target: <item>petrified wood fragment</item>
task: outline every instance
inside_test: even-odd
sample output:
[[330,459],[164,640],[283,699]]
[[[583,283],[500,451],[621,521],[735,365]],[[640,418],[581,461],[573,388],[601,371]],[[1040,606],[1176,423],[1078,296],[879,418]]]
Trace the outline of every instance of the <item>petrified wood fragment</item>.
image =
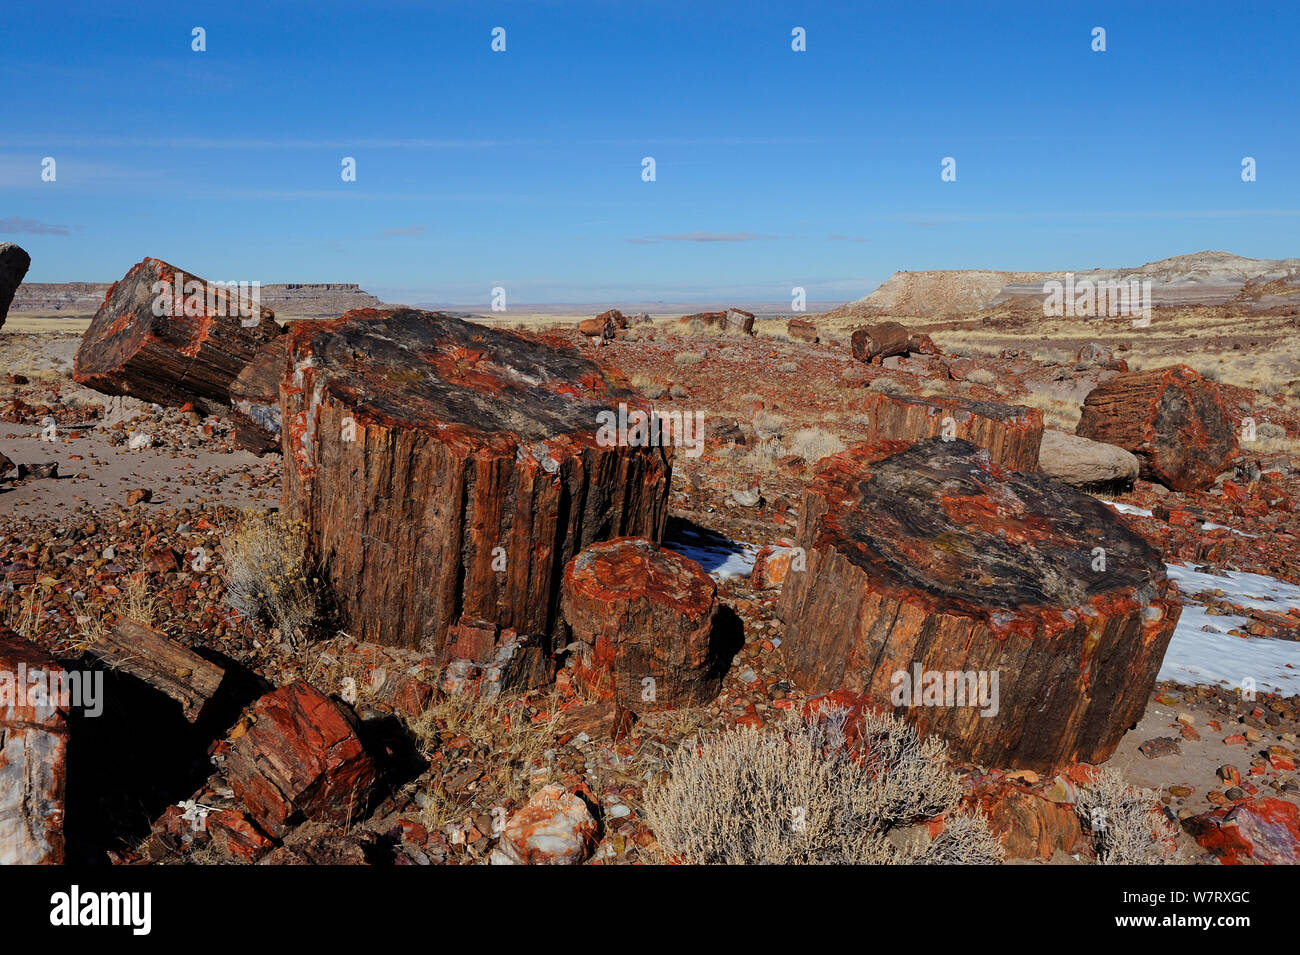
[[697,563],[642,538],[624,538],[595,544],[581,551],[565,568],[562,612],[580,646],[575,667],[577,678],[591,693],[635,712],[704,704],[717,696],[727,663],[718,659],[713,638],[718,610],[715,583]]
[[1076,434],[1119,447],[1139,457],[1141,477],[1179,491],[1200,490],[1210,486],[1235,454],[1238,446],[1233,422],[1218,386],[1184,364],[1146,371],[1122,373],[1092,390],[1086,397]]
[[359,640],[442,651],[450,628],[465,618],[545,640],[548,653],[558,617],[560,579],[565,563],[589,543],[627,534],[662,539],[671,467],[668,448],[635,445],[633,429],[614,442],[603,440],[601,412],[616,412],[620,403],[646,414],[650,407],[619,375],[589,360],[573,346],[465,322],[442,314],[401,309],[354,311],[335,321],[299,325],[290,330],[290,372],[281,384],[286,509],[306,522],[315,556],[321,563],[349,633]]
[[816,343],[819,338],[816,326],[809,320],[793,318],[787,321],[787,335],[794,340],[812,343]]
[[8,311],[16,291],[29,269],[31,260],[29,254],[15,243],[0,243],[0,329],[4,326]]
[[946,737],[956,757],[983,764],[1048,771],[1072,761],[1101,762],[1109,756],[1130,724],[1141,716],[1181,609],[1158,553],[1125,527],[1103,503],[1039,474],[1006,471],[970,442],[929,439],[906,448],[898,443],[853,448],[824,460],[804,497],[798,537],[807,554],[807,571],[789,574],[779,604],[795,679],[811,693],[844,688],[893,707],[922,731]]
[[992,458],[1004,467],[1028,471],[1037,470],[1040,445],[1044,428],[1041,410],[1026,407],[979,401],[955,396],[937,395],[919,397],[872,392],[866,396],[864,410],[868,428],[867,444],[889,439],[913,442],[929,437],[940,436],[967,440],[989,451]]
[[240,447],[259,455],[281,450],[281,415],[279,401],[279,385],[288,365],[289,339],[288,335],[280,335],[266,344],[231,383],[229,390],[231,406],[229,417],[234,426],[236,440]]
[[159,260],[147,257],[111,287],[85,334],[74,363],[74,380],[106,394],[130,396],[163,405],[180,405],[189,401],[213,411],[229,403],[229,386],[265,343],[282,332],[269,309],[254,308],[250,297],[242,298],[236,290],[213,284]]
[[67,674],[47,653],[21,638],[0,636],[0,865],[62,864],[64,860],[64,818],[68,735],[67,708],[60,692]]
[[127,673],[179,702],[184,716],[191,722],[197,721],[222,682],[224,670],[158,631],[132,620],[123,620],[89,647],[89,652],[109,666]]
[[910,332],[906,327],[896,322],[884,322],[856,329],[851,337],[851,348],[854,358],[867,363],[879,363],[884,357],[907,354],[910,338]]

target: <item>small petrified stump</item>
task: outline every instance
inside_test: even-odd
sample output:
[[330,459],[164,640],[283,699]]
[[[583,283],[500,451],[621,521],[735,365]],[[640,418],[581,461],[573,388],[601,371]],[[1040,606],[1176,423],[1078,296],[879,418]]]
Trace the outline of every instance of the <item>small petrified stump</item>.
[[29,254],[15,243],[0,243],[0,329],[4,325],[8,311],[16,291],[28,271],[31,261]]
[[0,637],[0,865],[62,864],[64,860],[64,814],[68,733],[66,700],[60,699],[65,673],[50,655],[23,639]]
[[697,563],[642,538],[624,538],[586,547],[565,569],[562,612],[580,646],[575,670],[579,681],[600,698],[609,699],[635,712],[704,704],[717,696],[726,665],[715,658],[713,641],[718,608],[715,583]]
[[269,309],[253,309],[250,295],[242,300],[237,290],[213,284],[159,260],[147,257],[111,287],[85,334],[73,364],[75,381],[109,395],[125,395],[164,405],[179,405],[189,402],[216,411],[229,403],[229,386],[264,344],[282,332]]
[[253,705],[251,722],[239,724],[225,759],[225,775],[234,793],[260,827],[274,837],[281,838],[289,825],[301,818],[342,825],[365,817],[377,776],[375,765],[363,748],[352,721],[341,707],[310,684],[298,681],[266,694]]
[[854,358],[867,363],[878,363],[887,357],[907,354],[911,337],[909,330],[903,325],[891,321],[863,327],[854,331],[851,337],[851,348]]
[[807,571],[789,574],[779,604],[795,678],[810,693],[844,688],[895,708],[922,732],[944,736],[956,757],[983,764],[1048,771],[1073,761],[1103,762],[1143,711],[1182,607],[1157,552],[1124,526],[1103,503],[1039,474],[1004,471],[971,442],[930,439],[908,447],[898,443],[856,447],[824,460],[804,497],[798,537],[807,554]]
[[793,340],[811,343],[816,343],[819,338],[816,326],[808,320],[793,318],[787,322],[787,334]]
[[280,335],[266,344],[231,383],[229,390],[231,405],[229,417],[234,426],[236,442],[243,448],[260,456],[281,450],[281,414],[279,402],[279,384],[288,366],[289,335]]
[[123,620],[89,647],[89,652],[109,666],[127,673],[180,703],[183,715],[190,722],[197,721],[220,686],[224,677],[224,670],[158,631],[132,620]]
[[1141,477],[1181,492],[1208,488],[1236,454],[1238,445],[1233,423],[1218,386],[1184,364],[1146,371],[1122,373],[1092,390],[1085,399],[1076,434],[1125,449],[1139,458]]
[[475,325],[443,314],[401,309],[355,311],[333,321],[297,324],[290,332],[289,372],[281,385],[286,511],[303,522],[349,633],[359,640],[441,652],[451,627],[463,620],[489,621],[504,632],[543,638],[547,652],[558,620],[560,577],[565,563],[591,542],[627,535],[662,539],[671,469],[668,447],[654,446],[633,420],[652,409],[619,374],[593,362],[572,345]]
[[939,395],[921,397],[870,392],[866,397],[863,409],[868,426],[867,444],[888,440],[914,442],[931,436],[967,440],[989,451],[992,458],[1004,467],[1026,471],[1037,470],[1040,445],[1044,428],[1041,411],[1033,408],[972,400],[963,397]]

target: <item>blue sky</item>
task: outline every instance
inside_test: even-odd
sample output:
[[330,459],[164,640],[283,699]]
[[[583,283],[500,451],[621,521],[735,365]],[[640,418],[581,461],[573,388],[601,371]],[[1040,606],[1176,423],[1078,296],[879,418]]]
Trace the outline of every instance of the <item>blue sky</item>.
[[[10,92],[0,127],[0,240],[18,241],[33,254],[30,282],[110,281],[148,254],[217,280],[355,281],[391,301],[487,304],[492,286],[505,286],[509,302],[784,300],[798,284],[814,302],[858,298],[898,269],[961,268],[1043,269],[1127,265],[1208,248],[1267,258],[1300,255],[1300,61],[1300,5],[1195,2],[979,4],[639,3],[323,3],[5,3],[0,9],[0,85]],[[1257,159],[1257,182],[1241,181],[1242,157]],[[1092,27],[1106,28],[1106,53],[1090,50]],[[357,182],[341,181],[342,157],[356,158]],[[941,182],[941,159],[957,159],[957,181]],[[806,28],[807,52],[791,51],[793,27]],[[41,160],[56,159],[57,181],[41,182]],[[206,29],[207,52],[191,51],[194,26]],[[491,51],[491,30],[506,28],[506,52]],[[642,157],[656,158],[656,182],[642,181]]]

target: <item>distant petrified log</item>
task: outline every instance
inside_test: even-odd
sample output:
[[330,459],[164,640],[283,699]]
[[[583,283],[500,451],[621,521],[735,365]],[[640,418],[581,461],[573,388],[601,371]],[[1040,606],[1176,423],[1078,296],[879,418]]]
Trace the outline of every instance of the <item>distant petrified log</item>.
[[733,308],[729,308],[723,311],[695,313],[680,317],[679,322],[685,324],[698,322],[706,326],[717,327],[730,331],[753,335],[754,315],[744,310]]
[[696,562],[641,538],[626,538],[590,545],[565,566],[562,611],[575,639],[581,643],[575,668],[579,681],[597,696],[636,712],[705,704],[717,696],[728,661],[720,660],[713,641],[717,613],[716,584]]
[[9,471],[13,470],[15,466],[11,460],[2,453],[0,453],[0,479],[3,479]]
[[259,455],[281,450],[281,415],[279,401],[279,384],[288,366],[289,336],[281,334],[266,344],[231,383],[229,390],[231,406],[229,416],[235,430],[235,438],[240,447]]
[[109,666],[131,675],[180,703],[183,715],[191,722],[197,721],[222,682],[224,670],[158,631],[132,620],[123,620],[89,647],[89,652]]
[[588,337],[608,340],[614,338],[617,331],[627,327],[628,320],[621,312],[615,309],[611,309],[592,318],[579,321],[577,326],[580,333]]
[[908,447],[896,442],[850,449],[824,461],[804,497],[798,537],[807,554],[807,569],[787,576],[780,605],[795,680],[811,693],[843,688],[894,708],[924,732],[944,736],[956,756],[971,762],[1048,771],[1072,761],[1103,762],[1142,712],[1182,608],[1157,552],[1126,528],[1103,503],[1039,474],[1004,471],[971,442],[930,439]]
[[68,734],[67,706],[61,692],[69,675],[46,653],[26,640],[0,636],[0,865],[62,864],[64,860],[64,820]]
[[4,325],[10,305],[17,289],[28,271],[31,261],[29,254],[15,243],[0,243],[0,329]]
[[1218,386],[1184,364],[1146,371],[1123,373],[1093,389],[1086,397],[1076,434],[1125,449],[1139,457],[1141,477],[1179,491],[1200,490],[1210,486],[1235,455],[1238,445],[1232,420]]
[[[303,520],[350,634],[362,641],[443,651],[450,628],[465,618],[545,641],[549,653],[557,619],[562,567],[586,545],[626,534],[662,539],[671,469],[669,449],[651,445],[635,422],[651,408],[619,374],[592,362],[571,345],[472,324],[437,312],[357,310],[331,322],[299,324],[290,330],[289,373],[281,385],[286,510]],[[627,426],[610,423],[622,405]]]
[[868,427],[867,444],[891,439],[912,442],[935,436],[967,440],[989,451],[992,458],[1004,467],[1026,471],[1037,470],[1043,427],[1042,412],[1033,408],[980,401],[954,396],[937,395],[921,397],[870,392],[865,397],[864,414]]
[[1135,455],[1120,448],[1064,432],[1047,429],[1043,433],[1039,456],[1039,470],[1057,480],[1083,490],[1096,492],[1117,493],[1131,489],[1139,471],[1139,462]]
[[808,320],[793,318],[787,322],[787,333],[789,337],[797,341],[816,343],[819,337],[816,326]]
[[215,285],[159,260],[146,257],[113,285],[84,335],[74,363],[74,380],[106,394],[130,396],[163,405],[179,405],[189,401],[215,412],[229,403],[229,386],[265,343],[282,332],[269,309],[254,308],[250,295],[241,301],[238,289]]
[[887,357],[907,354],[911,335],[909,330],[904,326],[896,322],[885,322],[856,329],[851,336],[851,348],[854,358],[864,362],[877,363]]

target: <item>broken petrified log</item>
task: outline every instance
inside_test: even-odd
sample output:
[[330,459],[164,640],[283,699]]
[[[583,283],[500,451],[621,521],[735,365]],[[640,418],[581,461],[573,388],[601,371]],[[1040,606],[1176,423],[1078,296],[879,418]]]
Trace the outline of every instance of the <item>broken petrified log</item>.
[[3,479],[9,471],[13,470],[15,466],[11,460],[1,452],[0,454],[0,479]]
[[109,666],[129,674],[180,703],[184,717],[191,722],[196,722],[222,682],[224,670],[158,631],[132,620],[123,620],[88,647],[89,652]]
[[871,392],[866,395],[863,409],[868,428],[867,444],[888,440],[915,441],[935,436],[967,440],[989,451],[992,458],[1004,467],[1028,472],[1037,469],[1043,430],[1042,411],[1027,407],[972,400],[963,397],[939,395],[920,397]]
[[851,348],[853,357],[863,362],[878,363],[885,358],[896,355],[905,355],[908,351],[911,335],[906,327],[896,322],[891,321],[863,327],[854,331],[851,337]]
[[167,406],[191,402],[212,412],[223,411],[230,399],[229,386],[265,343],[281,334],[271,312],[233,289],[207,282],[159,260],[146,257],[111,287],[85,334],[73,364],[75,381],[109,395],[125,395]]
[[807,571],[788,575],[779,605],[795,680],[811,693],[844,688],[895,708],[922,732],[944,736],[956,757],[976,763],[1048,771],[1073,761],[1103,762],[1143,711],[1182,607],[1157,552],[1124,526],[1103,503],[1039,474],[1003,470],[971,442],[929,439],[908,447],[896,442],[853,448],[823,461],[804,497],[798,537],[807,554]]
[[752,335],[755,318],[753,314],[741,309],[728,308],[724,316],[724,327],[729,331]]
[[279,385],[288,365],[289,335],[280,335],[265,345],[232,382],[229,389],[231,408],[229,414],[239,446],[260,456],[281,450],[281,414],[279,400]]
[[239,723],[224,759],[226,777],[236,796],[261,828],[278,839],[297,818],[343,825],[365,816],[378,775],[374,763],[361,745],[353,719],[340,706],[308,683],[297,681],[264,695],[252,706],[251,721]]
[[808,320],[793,318],[787,322],[787,334],[793,340],[811,343],[816,343],[819,338],[816,326]]
[[1146,371],[1122,373],[1092,390],[1085,399],[1076,434],[1132,452],[1139,459],[1141,477],[1179,491],[1205,490],[1224,471],[1237,451],[1237,438],[1231,417],[1218,386],[1184,364]]
[[0,243],[0,329],[4,326],[8,311],[16,291],[28,271],[31,261],[29,254],[15,243]]
[[60,696],[65,672],[48,654],[23,639],[0,637],[0,865],[64,863],[64,815],[68,734],[66,701]]
[[729,660],[721,660],[714,639],[718,609],[716,584],[696,562],[641,538],[624,538],[592,545],[568,563],[564,574],[562,612],[580,646],[574,670],[578,679],[590,692],[636,712],[706,704],[717,696]]
[[[472,324],[446,315],[401,309],[356,311],[332,321],[299,325],[290,331],[290,372],[281,383],[286,511],[303,521],[349,633],[359,640],[442,652],[450,628],[462,620],[490,621],[504,632],[541,638],[547,653],[553,654],[562,567],[580,550],[593,542],[628,535],[662,539],[671,467],[668,448],[647,445],[632,420],[652,409],[619,374],[592,362],[571,345]],[[625,406],[626,432],[608,423]]]

